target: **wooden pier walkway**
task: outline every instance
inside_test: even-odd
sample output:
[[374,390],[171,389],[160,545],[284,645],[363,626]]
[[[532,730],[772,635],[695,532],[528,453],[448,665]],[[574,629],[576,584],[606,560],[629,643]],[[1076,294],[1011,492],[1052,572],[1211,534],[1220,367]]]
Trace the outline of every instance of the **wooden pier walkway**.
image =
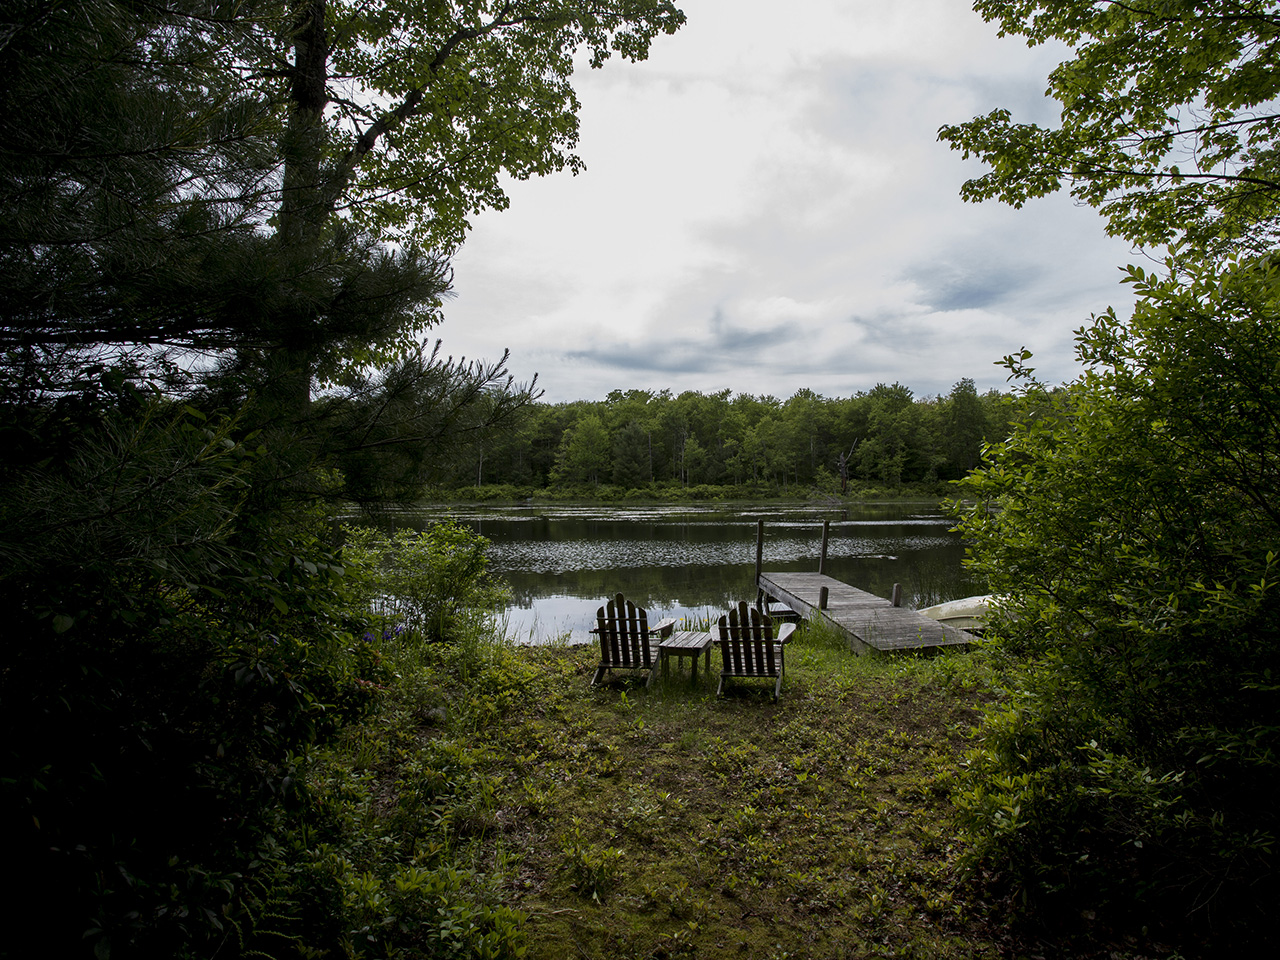
[[[820,573],[763,572],[758,575],[757,585],[764,597],[785,605],[805,619],[821,618],[846,635],[854,651],[904,652],[918,649],[967,645],[974,639],[969,633],[940,623],[912,609],[893,606],[892,602]],[[823,587],[828,591],[826,609],[818,609]]]
[[824,522],[818,573],[762,571],[763,541],[763,521],[758,521],[755,571],[759,603],[778,602],[805,619],[821,618],[846,636],[851,647],[857,652],[901,652],[933,648],[963,646],[973,641],[974,637],[966,631],[940,623],[917,611],[896,605],[898,590],[895,584],[895,601],[879,597],[824,574],[829,535],[829,523]]

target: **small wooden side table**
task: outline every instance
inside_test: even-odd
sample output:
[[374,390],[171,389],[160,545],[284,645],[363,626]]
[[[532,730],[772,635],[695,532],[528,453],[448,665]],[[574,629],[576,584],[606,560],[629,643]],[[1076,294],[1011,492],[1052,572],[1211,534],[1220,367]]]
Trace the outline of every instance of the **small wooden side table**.
[[682,657],[692,657],[691,682],[696,682],[699,658],[705,651],[707,659],[706,669],[709,675],[711,667],[711,647],[714,639],[710,633],[691,631],[672,632],[673,633],[659,644],[659,656],[664,676],[668,671],[668,660],[670,656]]

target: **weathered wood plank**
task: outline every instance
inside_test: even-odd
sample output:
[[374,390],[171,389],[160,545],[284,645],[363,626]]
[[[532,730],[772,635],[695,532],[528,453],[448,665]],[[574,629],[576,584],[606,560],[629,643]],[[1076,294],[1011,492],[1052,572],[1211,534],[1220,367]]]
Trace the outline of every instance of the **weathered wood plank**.
[[[760,572],[757,587],[766,596],[780,602],[807,619],[820,617],[847,636],[852,647],[859,652],[870,650],[889,652],[969,644],[974,638],[964,631],[938,622],[914,610],[894,606],[888,601],[821,573]],[[828,593],[826,608],[819,610],[819,597],[824,586]]]
[[779,697],[785,670],[785,647],[796,627],[790,623],[781,624],[775,634],[772,620],[743,600],[725,616],[721,616],[718,621],[723,666],[717,697],[723,693],[726,679],[738,678],[775,679],[774,700]]
[[668,671],[669,657],[674,656],[681,658],[688,656],[692,657],[691,674],[691,683],[697,680],[699,656],[706,655],[706,669],[709,676],[711,668],[711,650],[714,639],[710,632],[684,631],[676,631],[661,642],[658,648],[664,676]]

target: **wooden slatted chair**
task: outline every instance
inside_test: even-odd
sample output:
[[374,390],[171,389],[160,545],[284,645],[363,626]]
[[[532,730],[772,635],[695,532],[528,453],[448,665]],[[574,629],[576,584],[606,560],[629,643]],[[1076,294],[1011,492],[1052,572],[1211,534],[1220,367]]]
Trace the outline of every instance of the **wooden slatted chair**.
[[597,610],[597,628],[591,631],[599,635],[601,658],[591,684],[598,684],[606,672],[618,669],[648,671],[646,686],[652,683],[654,669],[659,661],[658,645],[661,640],[670,635],[676,622],[673,618],[665,619],[651,627],[645,610],[637,606],[620,593]]
[[771,618],[743,601],[718,620],[719,634],[723,665],[717,696],[722,695],[727,678],[775,679],[774,701],[778,700],[785,671],[785,646],[797,626],[793,623],[781,623],[776,632]]

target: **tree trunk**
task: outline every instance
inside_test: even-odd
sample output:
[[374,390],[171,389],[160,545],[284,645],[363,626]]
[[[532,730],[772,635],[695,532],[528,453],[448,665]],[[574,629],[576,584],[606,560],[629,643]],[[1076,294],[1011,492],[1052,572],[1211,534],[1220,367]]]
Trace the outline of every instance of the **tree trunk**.
[[284,144],[284,165],[283,190],[278,237],[287,248],[305,247],[317,241],[327,215],[327,204],[322,202],[321,164],[324,132],[323,117],[327,102],[327,76],[328,46],[325,26],[326,0],[297,0],[294,6],[293,43],[294,58],[290,68],[290,110]]
[[[321,169],[324,144],[324,111],[327,104],[327,64],[329,52],[325,26],[326,0],[297,0],[293,9],[293,61],[290,65],[290,109],[283,142],[284,173],[277,239],[283,250],[285,263],[295,268],[311,259],[320,240],[329,211],[324,201]],[[264,391],[273,418],[302,417],[310,405],[319,317],[305,306],[306,298],[297,297],[289,315],[278,317],[279,331],[277,344],[266,364],[268,377]]]

